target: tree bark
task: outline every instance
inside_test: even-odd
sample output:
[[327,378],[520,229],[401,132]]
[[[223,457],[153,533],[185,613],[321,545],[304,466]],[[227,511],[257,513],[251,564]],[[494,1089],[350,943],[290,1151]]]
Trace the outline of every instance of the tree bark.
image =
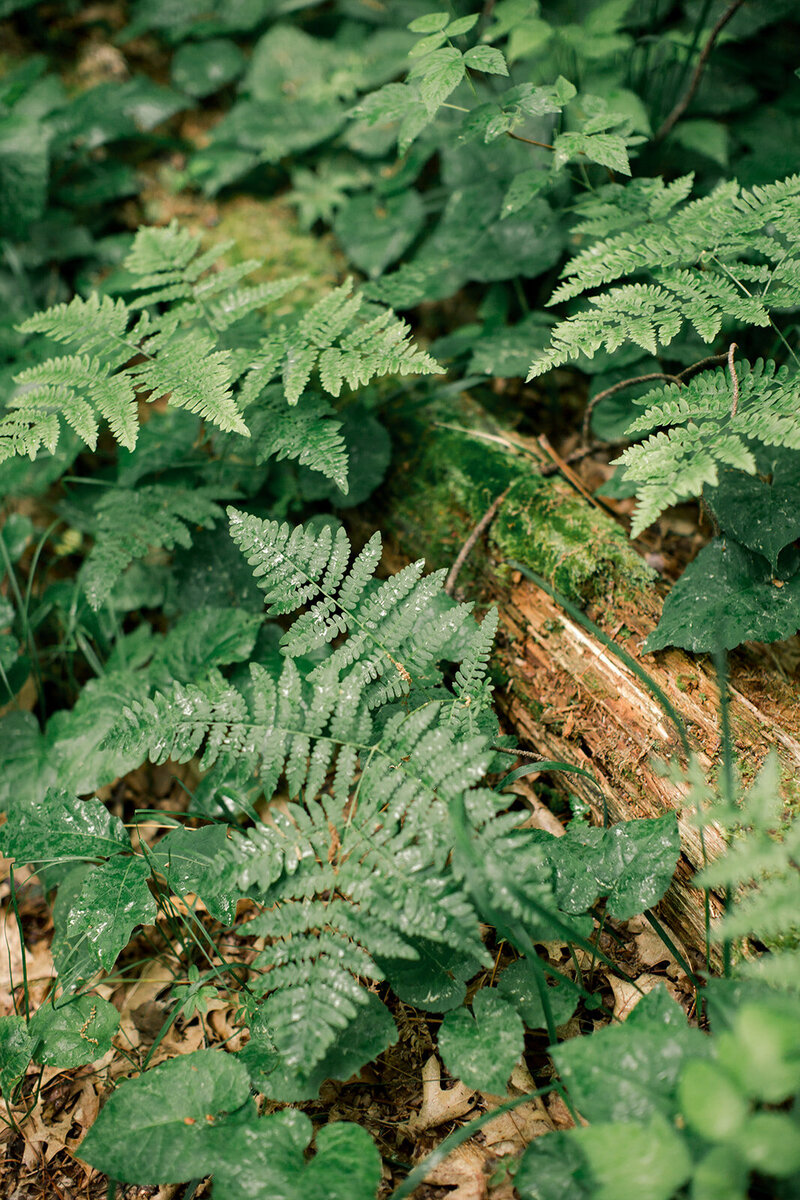
[[[558,476],[543,477],[540,445],[511,432],[465,395],[446,411],[432,407],[411,419],[401,416],[391,425],[399,462],[382,495],[382,511],[375,521],[390,537],[389,551],[404,558],[425,556],[429,567],[450,567],[478,521],[502,493],[508,491],[492,521],[470,551],[456,583],[457,592],[484,605],[495,602],[502,618],[495,665],[504,682],[497,690],[500,711],[524,748],[543,758],[585,767],[596,778],[600,792],[579,775],[553,773],[549,780],[559,791],[576,793],[602,821],[605,807],[612,821],[677,812],[683,850],[674,881],[658,910],[701,966],[706,954],[703,894],[691,885],[694,870],[722,849],[722,839],[715,829],[705,834],[705,848],[684,801],[686,789],[659,772],[656,763],[682,761],[681,743],[668,717],[640,679],[545,592],[509,566],[509,559],[524,564],[576,603],[658,683],[684,721],[692,748],[706,773],[714,774],[719,755],[718,693],[711,661],[673,649],[643,656],[641,643],[658,622],[663,588],[618,523]],[[731,657],[732,724],[743,777],[747,782],[773,746],[791,776],[800,770],[800,707],[796,688],[766,657],[749,652]],[[720,912],[718,898],[711,896],[712,916]]]

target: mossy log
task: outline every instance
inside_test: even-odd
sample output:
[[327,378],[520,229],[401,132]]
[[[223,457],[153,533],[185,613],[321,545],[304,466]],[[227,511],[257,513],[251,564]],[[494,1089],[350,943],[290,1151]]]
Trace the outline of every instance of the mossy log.
[[[714,772],[719,752],[718,696],[712,663],[675,649],[643,656],[641,644],[658,621],[664,590],[617,520],[588,501],[560,475],[542,475],[542,447],[505,429],[469,397],[463,395],[444,412],[440,406],[392,423],[397,465],[384,491],[380,523],[403,558],[424,556],[430,567],[450,566],[479,520],[503,492],[505,496],[484,536],[477,541],[459,575],[457,588],[465,597],[498,604],[502,621],[495,667],[504,682],[497,692],[501,712],[523,747],[545,759],[567,762],[591,770],[601,792],[578,775],[552,774],[553,786],[578,794],[601,820],[605,805],[612,820],[677,813],[684,848],[675,881],[661,905],[660,914],[700,962],[705,944],[703,897],[690,881],[704,857],[700,836],[685,805],[683,789],[657,771],[656,761],[681,759],[681,745],[675,729],[645,684],[594,636],[573,619],[551,597],[508,564],[515,561],[530,569],[575,603],[634,658],[660,686],[684,721],[692,747],[706,771]],[[774,746],[792,778],[800,768],[800,712],[797,690],[768,659],[734,654],[731,665],[733,730],[744,779],[749,778]],[[705,853],[718,853],[722,842],[712,829],[705,839]]]

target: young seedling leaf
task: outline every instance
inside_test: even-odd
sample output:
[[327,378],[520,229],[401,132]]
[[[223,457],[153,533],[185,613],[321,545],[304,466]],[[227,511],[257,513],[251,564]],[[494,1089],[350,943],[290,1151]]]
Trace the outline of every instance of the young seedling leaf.
[[448,1013],[443,1020],[439,1035],[439,1049],[449,1072],[469,1086],[496,1094],[504,1094],[509,1077],[524,1048],[524,1026],[516,1011],[495,989],[485,988],[478,991],[473,1001],[473,1015],[464,1007]]

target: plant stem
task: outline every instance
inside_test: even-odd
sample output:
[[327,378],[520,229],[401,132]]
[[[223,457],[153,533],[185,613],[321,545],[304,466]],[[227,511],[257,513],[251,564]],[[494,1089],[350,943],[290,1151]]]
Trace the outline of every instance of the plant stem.
[[694,97],[718,35],[744,2],[744,0],[734,0],[720,17],[713,28],[701,52],[698,62],[687,89],[668,115],[656,133],[654,141],[658,142],[664,139],[683,115]]

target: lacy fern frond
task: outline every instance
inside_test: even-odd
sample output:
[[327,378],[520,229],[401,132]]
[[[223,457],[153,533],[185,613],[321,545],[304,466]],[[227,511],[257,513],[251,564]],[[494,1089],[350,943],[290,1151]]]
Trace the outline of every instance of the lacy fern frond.
[[479,717],[487,712],[492,702],[493,689],[488,676],[488,665],[499,622],[499,610],[493,606],[486,614],[455,675],[453,689],[460,702],[451,709],[449,721],[451,729],[463,735],[476,732]]
[[235,839],[228,856],[238,887],[265,906],[246,931],[267,938],[269,945],[253,965],[264,970],[253,989],[266,997],[262,1011],[277,1049],[289,1067],[319,1063],[341,1030],[356,1018],[368,995],[364,982],[384,979],[379,959],[415,961],[418,939],[444,947],[457,947],[480,962],[486,961],[474,910],[447,870],[450,843],[447,820],[447,799],[469,788],[485,772],[488,757],[484,738],[458,743],[446,733],[439,704],[431,704],[409,715],[392,718],[367,760],[354,797],[329,798],[271,813],[269,822]]
[[135,559],[142,558],[151,550],[171,550],[177,545],[188,547],[193,542],[189,526],[212,528],[224,515],[223,509],[211,499],[211,494],[202,490],[154,484],[142,486],[137,489],[115,488],[104,495],[95,508],[95,543],[84,565],[82,576],[84,587],[92,607],[96,609],[105,601],[125,568]]
[[796,377],[786,367],[776,368],[775,363],[759,361],[751,367],[745,363],[736,363],[739,394],[734,412],[732,383],[727,369],[702,372],[685,385],[672,384],[657,387],[635,402],[647,410],[627,429],[627,435],[638,435],[656,429],[646,440],[627,449],[616,462],[624,465],[626,479],[637,485],[638,502],[631,533],[636,536],[672,504],[701,495],[704,485],[717,486],[720,467],[732,467],[751,474],[757,470],[751,442],[800,450],[800,422],[798,418]]
[[[798,213],[800,174],[767,186],[744,190],[734,181],[722,183],[707,196],[684,204],[665,220],[661,208],[653,208],[649,220],[592,244],[572,259],[563,270],[565,281],[552,296],[550,305],[572,299],[592,289],[605,288],[601,296],[587,297],[593,309],[575,314],[555,327],[551,347],[531,365],[529,379],[585,353],[590,357],[602,346],[612,351],[628,339],[652,354],[671,341],[687,321],[705,341],[713,340],[726,318],[754,326],[768,326],[771,311],[800,304],[800,219]],[[638,281],[609,288],[608,283],[627,277]]]
[[738,798],[738,803],[728,808],[714,806],[707,812],[725,831],[730,841],[727,851],[703,869],[696,879],[700,886],[727,890],[734,900],[723,917],[712,927],[717,942],[754,938],[771,946],[771,953],[742,959],[737,968],[738,974],[760,978],[774,985],[800,991],[800,833],[800,822],[795,815],[786,823],[780,791],[780,770],[777,754],[770,752],[749,790]]
[[[281,377],[285,401],[296,406],[315,370],[324,391],[338,397],[345,382],[356,388],[382,374],[435,373],[439,366],[410,340],[409,327],[389,310],[367,306],[350,281],[323,298],[293,323],[277,325],[255,351],[246,340],[238,347],[231,326],[283,297],[299,280],[292,278],[247,287],[241,280],[260,264],[254,260],[219,268],[217,261],[230,247],[229,243],[200,254],[200,240],[173,222],[169,227],[140,229],[124,263],[141,295],[129,302],[99,296],[78,297],[33,316],[19,326],[22,332],[43,334],[76,351],[38,364],[17,376],[18,387],[0,421],[0,461],[20,452],[34,457],[42,447],[54,452],[64,423],[72,427],[89,447],[95,448],[101,421],[106,422],[118,443],[131,450],[138,437],[138,402],[166,397],[173,407],[186,409],[222,431],[250,437],[242,410],[256,404],[268,383]],[[340,482],[346,466],[326,427],[326,437],[308,449],[303,462]],[[261,452],[300,457],[295,449],[309,422],[302,422],[297,436],[292,436],[283,420],[283,432],[261,438]],[[274,408],[269,397],[264,405],[267,413]]]
[[348,279],[344,284],[317,302],[294,327],[284,326],[265,340],[242,384],[245,394],[255,394],[274,379],[281,378],[285,399],[291,405],[296,405],[316,369],[322,389],[338,398],[344,383],[353,388],[364,386],[376,377],[391,374],[426,374],[440,372],[439,365],[410,339],[410,328],[389,309],[377,309],[367,304],[362,295],[352,293],[352,280]]
[[381,554],[381,537],[376,533],[350,564],[351,545],[343,529],[291,526],[263,520],[230,508],[231,535],[253,568],[272,615],[289,614],[309,604],[308,610],[297,618],[281,640],[286,653],[294,656],[310,652],[347,635],[319,671],[332,664],[338,672],[353,668],[373,707],[406,695],[412,685],[425,686],[432,668],[471,610],[469,605],[443,604],[437,613],[435,605],[442,600],[444,570],[422,577],[423,562],[413,563],[389,579],[376,584],[372,582]]

